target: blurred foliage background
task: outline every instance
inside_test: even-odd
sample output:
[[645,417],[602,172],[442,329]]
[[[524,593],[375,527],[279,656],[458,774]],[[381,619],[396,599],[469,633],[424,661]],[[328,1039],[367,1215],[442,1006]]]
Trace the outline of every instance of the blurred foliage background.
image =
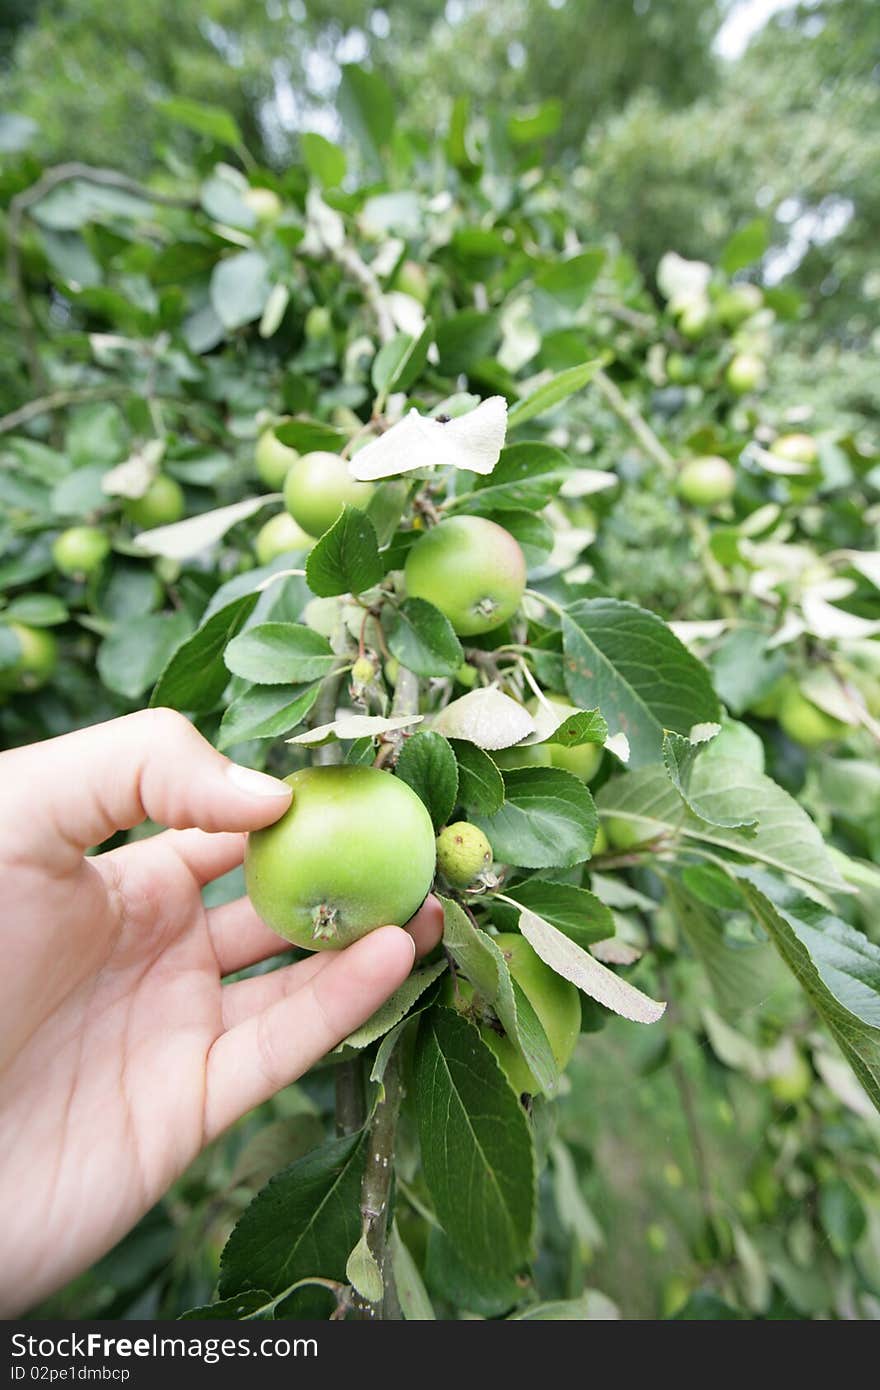
[[[785,410],[808,400],[818,429],[873,428],[880,417],[880,6],[876,0],[407,0],[406,6],[371,7],[353,0],[0,0],[0,168],[11,157],[2,200],[39,177],[42,168],[72,159],[112,168],[174,196],[217,151],[192,101],[229,113],[243,144],[232,153],[259,182],[278,182],[293,201],[304,193],[300,133],[318,132],[345,148],[353,187],[440,192],[469,178],[475,226],[482,205],[504,226],[516,181],[529,184],[531,228],[610,248],[599,313],[575,348],[619,336],[619,351],[672,437],[688,441],[710,412],[701,394],[680,424],[665,422],[664,369],[646,352],[657,267],[668,250],[716,264],[735,230],[759,217],[768,231],[750,275],[776,294],[780,331],[763,412],[775,426],[799,423]],[[582,1054],[560,1112],[567,1150],[553,1149],[542,1195],[549,1237],[542,1281],[559,1298],[582,1289],[585,1279],[613,1297],[626,1317],[672,1315],[699,1286],[707,1268],[727,1296],[734,1268],[742,1306],[770,1317],[875,1316],[880,1307],[880,1207],[857,1203],[854,1189],[876,1192],[876,1119],[847,1090],[847,1071],[814,1031],[807,1008],[774,998],[780,1021],[762,998],[702,1034],[700,989],[677,988],[679,1015],[656,1041],[614,1022]],[[66,1316],[167,1316],[209,1297],[228,1224],[275,1157],[247,1148],[268,1118],[280,1124],[314,1112],[329,1084],[319,1074],[309,1089],[291,1089],[239,1131],[230,1147],[212,1150],[119,1249],[50,1305]],[[607,406],[577,404],[571,432],[583,431],[599,467],[620,468],[627,502],[606,520],[599,576],[608,591],[652,605],[664,615],[701,617],[702,575],[687,560],[663,484],[652,484],[622,448]],[[205,359],[194,431],[213,449],[220,402],[250,425],[276,386],[275,359],[261,344],[243,382],[235,339],[228,354]],[[727,1032],[786,1025],[823,1065],[811,1099],[767,1093]],[[769,749],[774,775],[802,795],[825,830],[852,800],[851,763],[838,806],[778,738]],[[351,98],[351,73],[379,73],[393,105],[386,150],[375,162]],[[84,366],[60,296],[45,292],[59,363],[57,385]],[[284,336],[274,351],[317,380],[334,357],[326,342]],[[22,360],[0,360],[0,414],[36,394]],[[175,460],[184,482],[218,491],[234,486],[200,457],[187,476],[185,454]],[[76,306],[85,326],[122,314],[123,306],[87,293]],[[506,160],[509,143],[540,141],[542,161],[522,171]],[[547,336],[541,368],[569,366],[563,334]],[[859,852],[873,853],[877,823],[867,812],[851,830]],[[12,343],[18,333],[14,304],[0,292],[0,331]],[[117,711],[97,703],[94,686],[83,681],[83,720]],[[315,283],[313,310],[335,293],[332,270]],[[91,243],[108,264],[119,247],[103,228]],[[491,1291],[475,1291],[465,1307],[493,1317]],[[502,300],[511,288],[506,267],[496,268],[493,292]],[[180,219],[197,271],[201,244]],[[434,1287],[444,1287],[442,1252],[434,1252]],[[608,303],[625,304],[624,318],[603,320]],[[305,315],[313,283],[301,285],[297,309]],[[824,510],[831,521],[845,510],[844,497]],[[141,690],[104,682],[139,703]],[[26,246],[42,282],[43,255]],[[125,456],[109,439],[105,464]],[[716,1208],[710,1189],[727,1195],[725,1212]],[[372,91],[374,120],[386,97]],[[346,300],[338,293],[335,314],[346,318]]]
[[143,174],[159,159],[173,172],[176,158],[161,100],[187,98],[221,105],[235,117],[257,162],[281,170],[290,162],[304,127],[339,138],[339,84],[343,64],[360,62],[385,76],[398,102],[398,123],[428,148],[457,102],[471,104],[489,125],[508,109],[558,101],[560,119],[548,142],[548,155],[566,172],[596,236],[615,235],[649,274],[670,246],[686,255],[715,260],[731,228],[759,213],[772,219],[774,232],[763,270],[772,281],[786,274],[808,296],[810,335],[858,345],[869,335],[880,288],[875,256],[880,196],[876,143],[880,120],[880,9],[874,0],[819,0],[797,5],[768,0],[623,0],[412,0],[386,9],[348,0],[115,0],[0,0],[0,63],[4,108],[35,122],[45,163],[74,157]]

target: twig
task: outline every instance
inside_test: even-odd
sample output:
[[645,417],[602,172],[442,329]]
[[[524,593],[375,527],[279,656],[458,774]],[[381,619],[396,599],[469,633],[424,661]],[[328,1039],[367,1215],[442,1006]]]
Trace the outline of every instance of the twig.
[[646,454],[657,463],[662,472],[669,478],[673,478],[677,472],[674,458],[665,447],[634,405],[626,399],[614,382],[600,369],[594,375],[593,382],[611,409],[630,430],[642,446]]
[[359,285],[376,319],[378,334],[383,344],[392,340],[396,335],[395,326],[377,278],[372,270],[350,243],[346,242],[340,247],[332,249],[332,254],[337,261]]
[[71,405],[120,398],[132,394],[134,388],[130,385],[122,385],[118,383],[108,383],[104,385],[83,388],[58,390],[47,395],[39,397],[0,417],[0,434],[8,433],[40,416]]
[[[655,462],[668,479],[673,480],[677,472],[676,462],[636,407],[626,399],[612,380],[601,370],[594,375],[593,382],[611,409],[633,434],[649,457]],[[726,617],[736,617],[737,610],[726,591],[727,587],[726,576],[711,551],[707,529],[704,520],[689,511],[687,523],[705,575],[718,600],[721,611]]]
[[[313,708],[310,724],[312,728],[333,722],[340,688],[344,674],[344,669],[340,669],[326,678]],[[311,749],[311,758],[314,765],[319,766],[339,765],[342,761],[342,746],[337,740]]]
[[362,1060],[359,1056],[337,1064],[335,1075],[335,1123],[337,1135],[341,1137],[355,1133],[363,1126],[365,1119],[365,1104]]
[[365,1172],[361,1192],[361,1211],[363,1231],[370,1251],[382,1275],[384,1292],[381,1302],[360,1307],[359,1311],[368,1319],[400,1320],[401,1315],[387,1249],[388,1208],[394,1164],[396,1128],[402,1095],[399,1054],[395,1051],[387,1064],[383,1080],[383,1096],[376,1108],[368,1140]]

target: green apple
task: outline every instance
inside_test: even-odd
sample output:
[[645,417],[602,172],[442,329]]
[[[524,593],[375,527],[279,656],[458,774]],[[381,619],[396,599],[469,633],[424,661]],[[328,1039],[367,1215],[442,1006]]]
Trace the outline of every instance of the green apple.
[[126,499],[123,504],[124,513],[134,525],[144,530],[175,523],[184,516],[186,508],[184,493],[179,483],[167,474],[158,474],[141,497]]
[[287,511],[274,515],[261,527],[255,539],[254,546],[257,559],[260,565],[268,565],[276,558],[291,551],[309,550],[314,543],[314,538],[306,534]]
[[296,450],[282,443],[272,429],[267,429],[260,434],[255,451],[255,465],[259,478],[270,491],[281,491],[292,464],[301,457]]
[[326,451],[314,451],[298,458],[291,466],[284,485],[284,498],[287,509],[293,517],[308,534],[320,538],[336,521],[347,504],[362,510],[367,506],[375,490],[371,483],[358,481],[352,476],[348,462],[340,456]]
[[409,596],[425,599],[446,615],[456,633],[461,636],[481,634],[500,626],[516,613],[524,592],[526,581],[526,565],[522,550],[513,536],[498,524],[482,517],[462,516],[443,521],[426,532],[409,551],[405,567],[406,590]]
[[110,541],[105,532],[96,526],[81,525],[69,528],[58,536],[52,546],[52,555],[56,568],[66,576],[78,579],[88,578],[99,570],[110,551]]
[[339,765],[304,768],[285,778],[294,792],[289,810],[276,823],[249,836],[245,858],[245,884],[254,909],[266,924],[283,937],[306,950],[342,949],[383,924],[404,925],[418,909],[432,886],[435,868],[435,839],[432,821],[422,801],[403,780],[372,767]]
[[12,666],[0,669],[0,693],[22,693],[39,689],[50,680],[57,666],[57,643],[52,633],[44,628],[36,628],[13,621],[6,626],[18,641],[20,654]]
[[[563,1071],[571,1059],[580,1033],[581,1015],[580,998],[577,987],[557,974],[537,954],[526,939],[517,933],[500,933],[493,940],[504,956],[512,977],[524,992],[544,1029],[559,1070]],[[539,1094],[540,1087],[519,1051],[504,1033],[489,1007],[477,995],[469,982],[459,977],[457,981],[446,979],[441,996],[442,1001],[474,1019],[479,1024],[482,1038],[495,1054],[517,1094]]]
[[734,494],[736,483],[735,471],[729,462],[720,456],[710,455],[691,459],[682,468],[677,479],[677,490],[682,499],[695,507],[712,507],[729,500]]

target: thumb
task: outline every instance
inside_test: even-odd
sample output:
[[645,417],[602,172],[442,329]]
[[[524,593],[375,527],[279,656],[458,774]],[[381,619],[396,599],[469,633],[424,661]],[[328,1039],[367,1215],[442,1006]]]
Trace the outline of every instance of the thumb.
[[24,852],[29,859],[50,857],[56,867],[65,867],[65,860],[77,860],[86,849],[99,845],[117,830],[130,829],[148,817],[169,828],[199,828],[209,831],[247,831],[273,823],[289,807],[290,787],[274,777],[234,764],[215,750],[180,713],[158,707],[0,755],[0,826],[5,847]]

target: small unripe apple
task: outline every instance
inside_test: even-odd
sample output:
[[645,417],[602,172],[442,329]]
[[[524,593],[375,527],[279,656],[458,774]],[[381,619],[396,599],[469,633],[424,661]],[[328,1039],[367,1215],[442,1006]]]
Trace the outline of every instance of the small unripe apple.
[[290,467],[300,457],[298,452],[280,441],[272,429],[267,429],[260,434],[255,451],[255,464],[258,475],[267,488],[273,491],[280,491],[283,487]]
[[818,459],[818,450],[815,439],[806,433],[793,433],[780,436],[770,445],[770,452],[779,457],[790,462],[798,463],[812,467]]
[[424,306],[428,301],[430,290],[427,274],[422,266],[413,260],[405,260],[400,267],[395,277],[393,287],[401,292],[409,295]]
[[313,451],[298,458],[291,466],[284,483],[284,500],[288,511],[306,532],[319,538],[337,521],[347,503],[363,511],[374,492],[373,484],[356,480],[352,475],[347,461],[339,455],[324,451]]
[[774,719],[778,716],[783,697],[790,682],[790,677],[786,675],[776,680],[766,693],[751,703],[748,707],[749,712],[760,719]]
[[616,850],[628,851],[651,840],[657,832],[656,823],[636,818],[611,816],[601,819],[610,846]]
[[813,1078],[811,1068],[802,1054],[798,1053],[793,1063],[785,1071],[770,1077],[769,1088],[775,1100],[783,1104],[797,1104],[809,1094]]
[[529,745],[515,745],[501,750],[493,750],[491,755],[497,766],[503,770],[512,770],[518,768],[540,766],[548,767],[552,765],[550,747],[546,744],[533,744]]
[[11,621],[7,629],[17,638],[20,654],[12,666],[0,669],[0,692],[7,693],[34,691],[45,685],[51,678],[57,666],[57,643],[52,633],[44,628],[37,628]]
[[766,369],[763,360],[754,354],[748,353],[737,353],[728,365],[725,376],[728,385],[733,392],[740,395],[755,391],[764,385],[766,377]]
[[675,384],[686,384],[693,379],[695,372],[694,362],[690,358],[679,352],[670,352],[666,360],[666,375],[668,380]]
[[781,699],[778,715],[780,727],[795,742],[807,748],[818,748],[824,744],[844,738],[848,732],[848,726],[818,707],[803,694],[795,683],[791,682],[787,687]]
[[306,338],[310,341],[317,341],[327,337],[332,331],[332,318],[329,310],[324,305],[314,305],[308,311],[305,319],[304,330]]
[[373,681],[377,673],[377,668],[373,660],[369,656],[365,655],[357,658],[354,662],[351,669],[351,678],[354,685],[363,687]]
[[52,545],[52,558],[59,572],[69,577],[83,579],[93,574],[100,568],[110,551],[110,541],[104,531],[95,526],[82,525],[69,528],[60,534]]
[[708,330],[712,322],[712,309],[708,299],[698,298],[686,302],[682,307],[678,316],[677,326],[683,336],[692,340],[696,340],[702,337]]
[[740,283],[723,290],[715,302],[715,313],[720,323],[729,328],[736,328],[763,307],[763,293],[759,287],[750,283]]
[[711,507],[729,500],[734,494],[736,483],[736,472],[727,460],[717,455],[708,455],[689,460],[681,469],[677,482],[677,491],[682,499],[694,506]]
[[184,516],[186,508],[184,493],[179,483],[167,474],[158,474],[141,497],[126,499],[122,505],[128,519],[135,525],[144,530],[175,523]]
[[307,535],[288,513],[284,511],[272,517],[261,527],[255,539],[254,546],[257,559],[260,565],[268,565],[280,555],[293,551],[301,551],[309,549],[314,543],[314,538]]
[[487,837],[478,827],[467,822],[455,822],[442,830],[436,841],[438,870],[452,887],[462,889],[473,883],[492,863],[492,849]]
[[251,187],[244,191],[242,199],[245,204],[254,214],[259,221],[266,223],[274,221],[279,217],[282,209],[282,204],[277,194],[269,188],[257,186]]

